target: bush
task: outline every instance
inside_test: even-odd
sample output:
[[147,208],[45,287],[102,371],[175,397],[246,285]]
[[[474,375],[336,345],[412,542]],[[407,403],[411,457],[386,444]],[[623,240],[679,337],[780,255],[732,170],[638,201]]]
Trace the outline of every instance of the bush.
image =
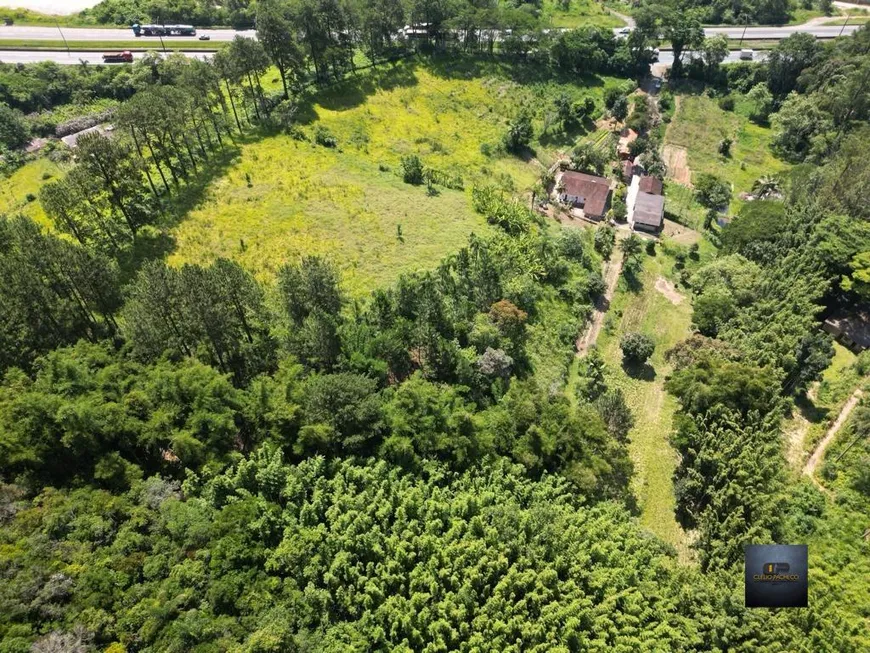
[[646,362],[654,352],[655,344],[651,337],[645,334],[636,332],[632,332],[624,335],[620,341],[620,346],[625,361],[636,364],[641,364]]
[[329,130],[329,129],[319,124],[315,129],[314,134],[314,141],[319,145],[329,148],[334,148],[337,146],[337,142],[335,138]]
[[403,156],[401,160],[402,173],[404,182],[415,185],[419,185],[423,183],[424,179],[424,168],[419,156],[414,154]]
[[725,111],[733,111],[735,106],[735,102],[733,96],[729,95],[723,97],[718,100],[718,104],[719,108]]
[[711,174],[701,173],[695,179],[695,195],[698,202],[707,208],[720,208],[728,205],[731,199],[731,189],[729,184],[723,180]]

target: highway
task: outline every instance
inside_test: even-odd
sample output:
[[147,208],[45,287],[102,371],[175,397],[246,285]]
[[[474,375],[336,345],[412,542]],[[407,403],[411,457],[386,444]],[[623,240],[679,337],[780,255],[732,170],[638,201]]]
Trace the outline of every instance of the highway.
[[[9,39],[33,41],[48,40],[56,41],[61,39],[61,32],[66,41],[110,41],[135,40],[142,43],[142,47],[150,47],[146,44],[156,43],[159,48],[160,37],[135,37],[131,28],[62,28],[43,26],[0,26],[0,40]],[[208,35],[212,41],[231,41],[237,34],[253,38],[256,34],[254,30],[237,31],[229,29],[197,29],[197,36]],[[171,37],[167,36],[162,38],[167,44],[167,48],[173,40],[185,39],[185,37]]]
[[[73,51],[70,55],[65,51],[13,51],[0,51],[0,62],[8,64],[29,63],[35,63],[47,61],[68,65],[77,65],[84,61],[90,64],[103,64],[102,52]],[[214,53],[198,51],[182,52],[187,56],[192,58],[207,59]],[[139,57],[140,53],[134,53],[134,60]]]
[[[79,52],[73,51],[70,55],[65,51],[0,51],[0,63],[35,63],[43,61],[51,61],[59,64],[76,65],[83,60],[91,64],[102,64],[102,52]],[[667,66],[673,65],[673,53],[669,50],[662,50],[657,63]],[[186,56],[203,59],[209,59],[214,53],[199,51],[182,51]],[[732,63],[740,61],[739,50],[732,50],[723,63]],[[765,59],[768,54],[764,51],[754,51],[754,61],[760,61]],[[684,63],[689,60],[691,53],[684,53]],[[134,53],[134,59],[140,57],[141,53]]]
[[[782,27],[748,27],[745,31],[745,39],[779,40],[798,32],[805,32],[822,39],[833,38],[843,33],[849,34],[857,30],[859,26],[827,26],[807,24]],[[111,41],[134,40],[143,47],[150,47],[146,44],[161,42],[158,37],[142,37],[136,38],[130,28],[61,28],[63,36],[67,41]],[[0,39],[11,39],[32,41],[47,40],[58,41],[61,37],[61,31],[57,27],[37,26],[16,26],[0,26]],[[197,35],[208,35],[212,41],[230,41],[237,35],[254,38],[256,34],[255,30],[236,31],[228,29],[197,29]],[[737,26],[705,28],[705,35],[710,36],[723,34],[732,39],[738,39],[744,36],[744,28]],[[168,44],[182,37],[163,37]],[[619,29],[613,31],[618,34]]]

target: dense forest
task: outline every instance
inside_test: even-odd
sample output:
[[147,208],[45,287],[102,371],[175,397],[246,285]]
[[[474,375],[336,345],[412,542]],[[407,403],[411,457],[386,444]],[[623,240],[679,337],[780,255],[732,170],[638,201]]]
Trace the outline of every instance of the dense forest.
[[[695,333],[666,354],[675,368],[665,385],[679,405],[672,441],[681,458],[673,480],[678,521],[693,535],[693,564],[637,525],[628,442],[633,419],[620,388],[608,387],[596,349],[587,356],[579,393],[541,382],[533,352],[548,346],[569,365],[578,336],[604,291],[601,264],[616,248],[613,230],[562,229],[495,184],[469,188],[470,203],[494,227],[428,270],[406,275],[360,299],[347,295],[336,262],[314,255],[287,261],[266,281],[225,257],[208,264],[167,265],[172,227],[243,140],[281,131],[302,140],[311,89],[354,73],[354,42],[340,39],[343,5],[289,5],[259,0],[256,18],[261,40],[237,39],[209,63],[173,56],[144,58],[131,67],[62,69],[48,64],[0,69],[0,95],[15,127],[0,133],[6,147],[18,147],[34,127],[19,114],[68,102],[77,92],[118,101],[113,139],[95,133],[79,139],[75,155],[61,147],[48,155],[66,161],[68,173],[43,184],[37,198],[52,228],[15,214],[0,220],[0,653],[52,651],[627,651],[861,651],[870,646],[866,589],[869,550],[861,534],[870,506],[868,408],[860,407],[848,429],[853,446],[827,470],[838,489],[836,502],[784,469],[782,420],[831,362],[834,346],[818,325],[828,311],[870,299],[870,222],[865,195],[870,29],[823,46],[798,34],[777,45],[766,63],[715,68],[696,63],[674,69],[715,92],[746,93],[759,105],[756,120],[774,125],[777,148],[797,165],[771,184],[778,199],[752,201],[721,231],[710,231],[716,255],[683,268]],[[757,612],[743,608],[742,557],[744,543],[805,542],[834,549],[813,574],[810,608]],[[633,74],[645,66],[652,30],[618,43],[609,30],[582,29],[553,36],[547,47],[525,52],[553,76],[586,72]],[[366,48],[387,59],[391,30],[407,16],[371,4],[367,26]],[[533,106],[504,130],[505,156],[528,146]],[[652,254],[633,236],[619,242],[629,284]],[[642,366],[653,346],[638,333],[623,342],[627,365]],[[411,12],[439,36],[443,6],[425,2]],[[407,182],[448,187],[409,158],[402,162]],[[687,30],[672,28],[687,50],[702,36],[699,15],[689,12]],[[335,138],[320,130],[309,146],[335,148]],[[753,3],[753,12],[775,11],[774,3]],[[263,89],[270,74],[280,91]],[[627,103],[618,91],[608,104]]]

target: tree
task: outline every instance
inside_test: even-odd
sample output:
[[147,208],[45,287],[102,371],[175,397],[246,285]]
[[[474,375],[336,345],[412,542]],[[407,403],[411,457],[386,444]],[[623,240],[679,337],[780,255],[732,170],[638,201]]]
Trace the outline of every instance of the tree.
[[733,139],[729,137],[724,137],[719,143],[717,149],[719,154],[728,159],[731,155],[731,147],[733,143]]
[[22,147],[28,143],[30,139],[30,134],[29,129],[22,115],[19,111],[13,110],[4,103],[0,103],[0,150],[5,149],[13,150]]
[[286,264],[277,271],[278,288],[284,308],[292,323],[298,327],[313,310],[318,309],[327,315],[338,317],[344,300],[340,287],[339,271],[331,262],[319,256],[306,256],[296,265]]
[[594,243],[595,250],[606,260],[609,260],[612,253],[616,238],[614,229],[606,225],[601,225],[595,230]]
[[870,249],[856,254],[849,263],[851,270],[851,275],[842,277],[840,287],[847,292],[853,292],[860,297],[866,300],[870,298]]
[[626,403],[622,390],[618,388],[604,392],[595,402],[595,406],[609,433],[620,442],[626,442],[629,432],[634,425],[635,421],[630,409]]
[[663,37],[671,43],[673,54],[673,64],[671,73],[672,77],[677,78],[681,76],[683,66],[682,59],[684,51],[697,49],[704,42],[704,32],[696,10],[673,9],[669,8],[662,13]]
[[583,398],[589,401],[595,401],[604,394],[607,390],[605,375],[606,366],[603,358],[597,346],[593,345],[590,349],[585,359],[585,367],[584,371],[585,381],[579,389],[582,394]]
[[533,132],[531,116],[527,111],[521,111],[519,115],[512,121],[504,138],[504,144],[506,149],[512,153],[517,154],[527,149],[533,136]]
[[625,361],[632,364],[644,364],[654,352],[655,344],[651,337],[645,334],[637,332],[628,332],[620,339],[620,346]]
[[773,114],[772,119],[774,130],[773,146],[785,156],[796,161],[800,161],[804,159],[810,154],[816,137],[822,135],[833,128],[831,117],[820,108],[815,98],[798,94],[793,92],[785,100],[777,113]]
[[418,185],[422,184],[424,179],[424,169],[421,159],[415,154],[402,156],[401,163],[404,182],[409,184]]
[[695,193],[696,199],[705,207],[713,209],[719,209],[727,206],[730,202],[731,196],[731,189],[729,184],[723,180],[710,174],[702,173],[694,177]]
[[704,38],[700,45],[700,53],[707,70],[707,78],[713,80],[719,69],[720,65],[728,55],[729,51],[729,43],[727,38],[723,34],[708,38]]
[[768,85],[773,96],[777,98],[783,98],[796,89],[801,72],[813,65],[817,60],[821,52],[821,46],[812,35],[798,32],[778,42],[776,46],[769,52],[766,62],[768,67]]
[[29,370],[36,357],[57,347],[72,344],[80,339],[95,341],[114,335],[117,327],[115,319],[120,303],[117,265],[109,259],[49,233],[24,216],[10,219],[0,217],[0,311],[3,327],[0,331],[0,372],[15,365]]
[[304,70],[304,60],[301,49],[296,41],[296,32],[293,28],[290,18],[286,14],[283,6],[276,0],[258,0],[256,18],[257,36],[267,54],[271,60],[278,68],[283,87],[284,98],[289,100],[288,75],[291,79],[291,84],[296,85]]
[[597,148],[592,143],[584,142],[579,144],[573,149],[571,157],[571,163],[573,168],[580,171],[598,175],[602,174],[607,163],[608,159],[606,152]]
[[[382,399],[377,390],[377,382],[361,375],[346,373],[332,374],[317,374],[308,378],[304,384],[302,405],[305,424],[308,428],[300,431],[300,439],[295,448],[298,453],[329,452],[366,453],[369,441],[373,439],[380,426],[382,415]],[[327,436],[325,441],[312,440],[311,436],[317,428]]]
[[773,108],[773,96],[769,90],[767,85],[763,83],[758,83],[750,89],[746,96],[749,101],[753,104],[753,109],[750,117],[754,121],[761,124],[765,124]]
[[628,237],[621,240],[619,244],[620,249],[624,253],[626,257],[637,256],[641,254],[643,249],[643,242],[637,234],[632,233]]
[[729,322],[737,313],[737,306],[733,295],[725,288],[718,286],[698,296],[694,301],[692,319],[694,325],[704,336],[715,337],[721,328]]

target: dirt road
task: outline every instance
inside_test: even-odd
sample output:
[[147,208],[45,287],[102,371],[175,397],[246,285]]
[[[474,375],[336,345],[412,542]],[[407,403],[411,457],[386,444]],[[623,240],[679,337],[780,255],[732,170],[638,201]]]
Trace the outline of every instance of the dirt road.
[[613,297],[622,268],[623,254],[617,244],[614,249],[610,260],[604,263],[602,273],[605,283],[605,292],[596,304],[590,325],[586,331],[576,342],[576,356],[580,357],[586,354],[591,346],[595,344],[603,324],[604,319]]
[[858,404],[863,394],[859,387],[851,396],[844,405],[836,419],[827,432],[825,436],[819,443],[808,460],[804,468],[803,472],[812,479],[815,484],[822,489],[825,489],[815,477],[815,472],[819,464],[823,458],[826,450],[849,417],[851,413]]

